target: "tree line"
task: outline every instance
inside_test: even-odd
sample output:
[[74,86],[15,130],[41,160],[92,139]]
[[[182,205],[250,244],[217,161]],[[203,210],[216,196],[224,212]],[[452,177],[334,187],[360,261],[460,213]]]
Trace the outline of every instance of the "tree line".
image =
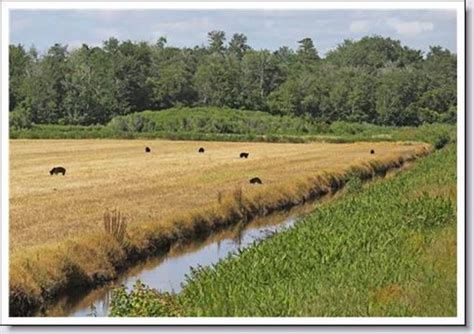
[[69,51],[66,45],[56,44],[40,55],[35,48],[26,49],[21,44],[9,46],[10,81],[9,104],[11,125],[15,127],[28,127],[34,124],[59,124],[80,125],[105,124],[116,116],[144,110],[159,110],[174,107],[208,106],[263,111],[278,115],[302,116],[323,122],[346,121],[398,126],[440,122],[456,123],[456,55],[438,46],[432,46],[427,53],[404,46],[399,41],[379,36],[368,36],[356,41],[346,40],[322,58],[311,38],[299,40],[297,50],[284,46],[275,51],[257,50],[250,47],[244,34],[235,33],[228,42],[224,31],[210,31],[208,35],[209,45],[184,48],[168,46],[166,38],[160,37],[156,43],[124,41],[111,38],[96,47],[85,45]]

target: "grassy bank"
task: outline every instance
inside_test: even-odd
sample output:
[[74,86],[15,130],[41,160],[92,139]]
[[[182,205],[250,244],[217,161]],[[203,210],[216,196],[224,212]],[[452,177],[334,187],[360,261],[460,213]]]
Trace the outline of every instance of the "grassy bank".
[[390,180],[375,183],[364,187],[355,179],[351,179],[348,185],[349,194],[341,200],[327,204],[301,221],[293,228],[244,251],[237,257],[229,258],[212,267],[195,270],[179,295],[160,294],[139,284],[131,293],[118,288],[112,302],[112,314],[116,316],[343,316],[351,317],[370,316],[456,316],[456,145],[448,146],[421,160],[411,169]]
[[177,140],[227,141],[242,142],[282,142],[297,143],[314,141],[335,143],[365,141],[405,141],[412,140],[433,142],[447,136],[456,128],[452,125],[442,124],[425,125],[418,127],[392,127],[363,123],[335,122],[331,124],[323,123],[307,118],[302,118],[286,116],[277,116],[262,112],[210,107],[206,108],[175,108],[159,111],[146,111],[123,116],[118,116],[111,120],[108,125],[86,126],[58,125],[35,125],[27,129],[10,128],[10,139],[88,139],[99,138],[145,139],[159,138]]
[[[134,193],[132,206],[138,206],[149,197],[155,203],[160,193],[150,183],[143,175],[143,168],[132,164],[143,163],[148,166],[153,163],[159,164],[161,168],[148,168],[152,171],[167,173],[167,169],[162,162],[169,161],[171,167],[178,165],[184,168],[194,168],[202,172],[211,165],[215,177],[192,176],[183,168],[183,174],[192,177],[193,182],[203,182],[194,194],[186,190],[187,198],[192,195],[199,200],[205,200],[207,195],[211,199],[198,209],[183,212],[165,220],[158,219],[138,220],[124,229],[126,233],[119,232],[124,227],[97,229],[103,225],[87,219],[80,224],[81,215],[71,220],[65,218],[64,223],[71,224],[71,228],[63,229],[58,225],[47,235],[55,236],[92,224],[90,229],[72,237],[66,237],[60,242],[42,242],[33,247],[23,248],[10,256],[10,311],[12,315],[28,315],[45,303],[73,289],[88,289],[113,279],[125,268],[144,258],[166,252],[172,244],[204,236],[233,224],[297,205],[305,200],[318,197],[338,189],[354,177],[363,179],[383,174],[390,169],[399,167],[408,161],[427,154],[431,151],[426,144],[396,145],[392,143],[335,145],[325,144],[289,145],[254,144],[257,151],[259,145],[264,155],[247,161],[235,159],[235,152],[230,153],[226,145],[218,152],[219,143],[214,143],[215,149],[209,157],[196,155],[194,144],[191,151],[182,149],[181,154],[172,146],[168,155],[164,153],[164,159],[154,159],[150,156],[143,162],[142,145],[138,151],[133,147],[136,143],[126,142],[119,150],[110,144],[97,150],[95,154],[91,143],[87,143],[83,156],[78,155],[78,151],[69,145],[61,145],[69,148],[61,154],[73,154],[78,166],[76,174],[69,179],[59,178],[57,182],[64,182],[64,189],[49,189],[51,194],[46,193],[46,188],[39,183],[40,193],[32,203],[36,205],[51,202],[51,195],[66,200],[85,195],[86,202],[76,210],[70,210],[71,205],[60,205],[60,217],[85,209],[84,214],[90,213],[93,205],[99,205],[103,211],[104,205],[94,199],[98,192],[105,191],[120,198],[124,196],[130,201],[130,194]],[[124,188],[120,190],[117,181],[118,172],[113,165],[104,168],[111,167],[115,189],[101,184],[109,179],[103,173],[97,174],[88,168],[90,158],[115,162],[122,168],[126,166]],[[25,145],[24,156],[33,167],[24,166],[27,172],[18,174],[20,187],[23,179],[27,187],[19,189],[18,196],[29,196],[27,191],[36,191],[29,178],[38,174],[39,164],[31,160],[36,156],[28,150],[35,150],[32,143],[18,142]],[[245,177],[247,188],[236,188],[242,174],[258,171],[268,173],[261,187],[249,187]],[[140,182],[149,184],[140,191],[151,191],[152,196],[137,198],[137,191],[129,188]],[[174,205],[190,203],[180,200],[179,193],[175,199],[166,201],[166,196],[160,201],[162,210],[167,202]],[[171,190],[189,189],[188,179],[183,179],[183,187],[165,187],[168,195]],[[233,191],[226,192],[221,196],[215,195],[220,186],[233,187]],[[24,212],[20,209],[17,214],[31,214],[36,219],[42,218],[37,211]],[[244,164],[236,175],[227,173],[238,164]],[[36,182],[50,182],[51,177],[47,175],[43,177],[36,177]],[[86,185],[86,191],[75,192],[75,186]],[[370,155],[369,148],[377,144],[375,157]],[[101,158],[102,154],[115,156],[118,160]],[[212,162],[221,161],[225,164],[225,168],[219,165],[213,167]],[[210,185],[212,191],[203,191],[205,183]],[[152,212],[148,209],[139,211],[145,215]],[[15,217],[14,205],[11,205],[11,216]],[[155,182],[168,178],[152,177]],[[136,174],[137,179],[130,183],[130,177]],[[172,145],[190,145],[193,143],[177,143]],[[25,226],[20,224],[19,231],[25,230]],[[140,159],[132,155],[139,151]],[[285,159],[296,159],[294,164]],[[342,163],[344,159],[349,159],[347,164]],[[161,150],[166,146],[161,142]],[[57,149],[57,144],[49,147]],[[38,157],[43,159],[44,152]],[[47,221],[45,227],[51,223]]]

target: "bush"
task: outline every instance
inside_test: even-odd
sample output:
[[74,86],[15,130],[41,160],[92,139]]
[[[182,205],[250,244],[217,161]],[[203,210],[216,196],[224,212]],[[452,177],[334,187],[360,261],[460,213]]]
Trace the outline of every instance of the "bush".
[[435,150],[436,149],[440,149],[447,145],[450,141],[450,138],[448,134],[446,133],[441,133],[436,139],[434,143]]
[[274,116],[264,112],[239,110],[224,108],[175,108],[159,111],[146,111],[132,114],[125,116],[118,116],[111,120],[107,126],[116,131],[139,132],[152,132],[156,131],[175,132],[224,134],[257,135],[293,135],[316,134],[321,133],[326,130],[326,126],[308,119],[286,116]]
[[10,128],[17,129],[28,129],[32,127],[31,116],[31,114],[29,108],[24,105],[20,105],[13,111],[9,113],[9,124]]
[[112,293],[112,301],[110,307],[110,316],[114,317],[127,316],[133,317],[158,316],[180,316],[170,294],[164,293],[160,293],[154,289],[150,289],[138,280],[134,285],[133,290],[128,294],[125,287],[123,287],[114,289]]

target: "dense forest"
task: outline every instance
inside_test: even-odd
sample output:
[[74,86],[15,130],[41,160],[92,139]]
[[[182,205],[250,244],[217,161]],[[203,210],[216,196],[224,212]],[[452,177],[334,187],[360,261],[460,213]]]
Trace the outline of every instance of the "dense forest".
[[356,41],[346,40],[322,58],[311,38],[300,39],[296,50],[284,46],[275,51],[251,49],[244,34],[234,34],[228,42],[223,31],[212,31],[208,33],[209,45],[190,48],[168,47],[166,38],[162,37],[155,43],[122,41],[110,37],[100,48],[87,45],[71,50],[65,45],[56,44],[40,55],[35,48],[26,49],[21,45],[9,45],[10,79],[10,125],[16,128],[27,128],[34,124],[56,124],[79,125],[106,124],[114,117],[145,110],[159,110],[175,107],[209,106],[262,111],[277,115],[300,116],[327,123],[338,121],[361,122],[397,126],[441,122],[456,123],[456,55],[438,46],[432,46],[428,53],[406,47],[396,40],[379,36],[369,36]]

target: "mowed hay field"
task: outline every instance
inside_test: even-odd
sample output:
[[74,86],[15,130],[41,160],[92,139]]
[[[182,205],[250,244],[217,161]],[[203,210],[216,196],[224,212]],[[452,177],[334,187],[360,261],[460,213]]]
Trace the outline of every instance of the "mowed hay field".
[[[325,171],[329,172],[347,169],[351,165],[374,159],[383,160],[414,153],[425,145],[402,145],[394,143],[317,144],[292,144],[158,141],[124,140],[11,140],[10,145],[10,248],[13,252],[31,246],[60,241],[70,237],[103,229],[102,218],[105,210],[118,208],[126,215],[130,226],[162,221],[179,214],[216,202],[220,191],[222,197],[241,187],[244,194],[271,189],[280,183],[297,182],[303,177]],[[67,170],[66,175],[49,175],[49,170],[54,166],[64,166]],[[249,178],[259,176],[263,182],[262,186],[249,184]],[[240,152],[250,152],[248,160],[239,158]],[[207,150],[203,155],[197,152],[201,145]],[[151,147],[152,153],[145,153],[145,146]],[[375,155],[370,154],[371,149],[375,149]]]
[[[120,270],[131,265],[139,259],[167,250],[171,244],[202,236],[233,223],[304,202],[306,198],[316,197],[341,187],[350,175],[369,177],[400,165],[405,161],[428,154],[431,150],[430,145],[421,143],[397,143],[393,142],[336,144],[314,143],[294,144],[172,141],[160,140],[10,140],[10,315],[30,315],[44,303],[80,286],[92,287],[117,277]],[[103,218],[105,211],[117,209],[127,218],[125,240],[105,231]],[[67,170],[66,175],[48,175],[53,166],[64,166]],[[263,185],[250,185],[249,178],[260,177]],[[249,159],[239,157],[240,152],[250,152]],[[205,154],[198,153],[199,147],[205,147]],[[145,153],[145,146],[151,147],[151,153]]]

